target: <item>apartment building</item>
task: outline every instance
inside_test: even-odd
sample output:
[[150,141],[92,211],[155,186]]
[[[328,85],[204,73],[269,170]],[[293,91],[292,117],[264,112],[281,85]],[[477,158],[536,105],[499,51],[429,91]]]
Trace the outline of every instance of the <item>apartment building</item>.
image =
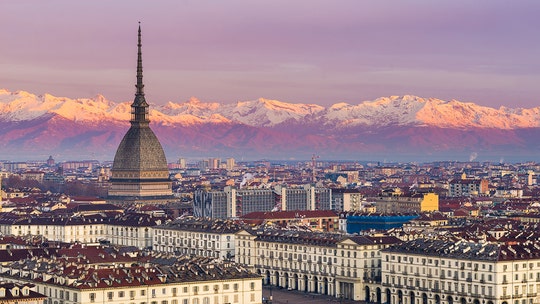
[[253,212],[245,215],[240,219],[247,224],[253,225],[272,224],[278,225],[282,227],[291,226],[299,226],[308,227],[314,231],[320,231],[333,232],[339,230],[338,216],[336,212],[331,210],[298,210],[296,211],[286,211],[264,212]]
[[487,179],[468,178],[464,178],[459,179],[455,179],[449,182],[448,196],[453,197],[465,197],[478,196],[483,194],[487,194],[489,191],[489,184]]
[[481,242],[417,239],[412,241],[404,242],[382,250],[382,284],[368,286],[366,290],[366,301],[374,301],[379,303],[428,304],[459,304],[531,304],[540,302],[540,243],[528,241],[523,243],[514,242],[501,244]]
[[231,186],[224,187],[223,191],[209,191],[202,189],[195,191],[194,195],[193,212],[195,216],[200,217],[223,218],[239,217],[252,212],[258,212],[286,210],[327,210],[331,209],[331,189],[322,187],[317,187],[308,184],[301,187],[294,187],[276,186],[274,189],[244,188],[239,189]]
[[47,240],[70,243],[76,242],[83,243],[96,243],[100,241],[109,241],[112,245],[135,246],[139,248],[147,248],[152,246],[153,236],[152,227],[161,224],[162,218],[155,218],[147,214],[133,213],[128,214],[120,214],[109,216],[98,215],[80,216],[71,215],[53,216],[15,216],[11,214],[2,214],[0,217],[0,233],[6,235],[23,236],[27,235],[40,236]]
[[366,284],[380,281],[380,250],[399,241],[396,237],[376,236],[350,236],[334,233],[321,233],[293,230],[278,230],[274,229],[256,230],[244,230],[239,231],[236,235],[236,248],[235,261],[245,266],[263,277],[264,284],[268,284],[288,289],[334,296],[340,298],[363,301]]
[[230,262],[225,263],[208,258],[175,257],[166,255],[156,255],[146,256],[132,252],[128,254],[117,252],[110,253],[97,247],[83,247],[60,251],[62,255],[51,257],[37,256],[0,266],[0,280],[17,284],[32,284],[36,286],[36,291],[47,296],[46,304],[73,304],[104,303],[119,304],[126,303],[149,304],[195,304],[242,303],[257,304],[262,303],[262,288],[260,276],[253,274],[241,266]]
[[416,213],[434,211],[439,211],[439,196],[435,193],[417,193],[410,196],[393,195],[391,196],[383,196],[367,198],[367,202],[374,202],[376,209],[378,213]]
[[238,224],[231,220],[227,220],[187,217],[175,221],[153,227],[154,237],[153,249],[158,251],[178,254],[193,255],[226,259],[232,258],[235,253],[235,235],[241,228]]
[[363,196],[361,192],[357,189],[336,188],[332,190],[332,205],[331,209],[338,211],[361,211],[363,207]]

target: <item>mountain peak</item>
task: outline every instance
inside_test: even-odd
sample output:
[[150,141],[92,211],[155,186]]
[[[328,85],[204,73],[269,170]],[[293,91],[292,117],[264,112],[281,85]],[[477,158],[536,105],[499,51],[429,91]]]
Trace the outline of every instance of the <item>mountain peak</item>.
[[[359,125],[371,126],[408,125],[423,125],[450,128],[465,128],[469,127],[506,129],[538,127],[540,123],[540,108],[526,109],[514,109],[503,107],[497,109],[479,106],[471,102],[462,102],[455,100],[446,101],[434,98],[424,98],[412,95],[395,95],[364,102],[354,105],[342,102],[326,107],[314,104],[290,103],[264,98],[248,101],[240,101],[234,104],[207,103],[193,97],[182,103],[169,102],[164,105],[152,106],[151,118],[153,122],[192,124],[219,121],[235,122],[256,127],[269,127],[292,122],[299,125],[316,123],[320,125],[339,127],[347,127]],[[129,103],[116,103],[108,101],[102,94],[90,99],[72,99],[65,97],[56,97],[50,94],[39,96],[23,91],[12,93],[5,89],[0,89],[0,118],[20,120],[30,120],[46,114],[59,115],[67,119],[81,121],[118,120],[129,121],[130,113]]]
[[[314,148],[333,157],[356,156],[362,151],[377,156],[386,151],[392,155],[403,153],[435,153],[432,151],[476,151],[480,149],[494,149],[497,153],[509,147],[530,153],[538,150],[538,144],[530,139],[540,136],[540,107],[529,109],[501,107],[497,109],[480,106],[470,102],[451,101],[407,95],[383,97],[355,104],[340,102],[327,107],[313,104],[291,103],[262,98],[230,104],[211,103],[203,102],[193,97],[185,102],[151,106],[150,116],[163,145],[173,153],[193,153],[199,157],[203,153],[228,153],[234,150],[237,156],[270,156],[312,155]],[[32,149],[48,155],[59,153],[65,154],[70,148],[81,158],[81,150],[101,153],[99,149],[109,149],[114,152],[130,118],[130,102],[113,103],[100,94],[93,98],[73,99],[46,94],[38,96],[22,91],[12,93],[5,89],[0,89],[0,142],[4,143],[4,153],[9,150],[15,154],[26,149]]]

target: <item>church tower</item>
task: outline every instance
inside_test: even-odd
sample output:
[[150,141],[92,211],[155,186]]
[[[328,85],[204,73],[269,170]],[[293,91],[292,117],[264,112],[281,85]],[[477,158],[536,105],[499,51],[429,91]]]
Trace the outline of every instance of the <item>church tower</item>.
[[172,183],[170,179],[165,154],[159,141],[149,126],[149,106],[145,99],[143,80],[141,42],[141,29],[139,23],[138,37],[137,80],[135,97],[131,107],[131,113],[130,128],[123,138],[116,152],[111,172],[110,187],[108,193],[108,201],[113,203],[126,204],[142,204],[163,203],[173,200]]

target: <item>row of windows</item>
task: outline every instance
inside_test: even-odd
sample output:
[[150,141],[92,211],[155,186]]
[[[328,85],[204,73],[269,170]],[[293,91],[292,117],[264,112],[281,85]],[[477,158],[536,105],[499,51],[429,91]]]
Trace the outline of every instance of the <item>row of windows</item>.
[[413,257],[407,256],[385,255],[385,261],[396,261],[396,259],[398,263],[404,263],[408,262],[412,264],[414,263],[418,264],[427,265],[439,266],[439,261],[442,266],[454,267],[458,267],[463,270],[465,267],[474,269],[476,271],[480,268],[484,270],[487,268],[489,271],[493,271],[493,264],[481,264],[469,262],[466,263],[455,260],[452,263],[452,260],[439,259],[435,259],[420,257],[416,257],[416,259]]
[[[271,243],[264,243],[258,242],[256,247],[265,247],[269,249],[273,248],[277,250],[278,249],[288,249],[296,251],[311,252],[315,253],[328,254],[333,254],[334,256],[338,256],[338,249],[331,249],[319,247],[300,246],[283,244]],[[363,251],[363,256],[366,257],[370,256],[373,257],[376,255],[380,255],[380,252],[371,251],[369,255],[367,251]],[[351,257],[351,252],[352,251],[339,250],[342,257],[344,257],[346,252],[347,257]],[[347,248],[353,249],[353,255],[352,257],[357,258],[357,251],[355,246],[351,246]],[[246,242],[242,240],[242,244],[241,241],[237,242],[237,246],[241,246],[246,247]]]
[[441,290],[445,292],[457,292],[473,294],[478,295],[482,295],[493,296],[493,286],[486,286],[474,284],[468,284],[455,282],[435,281],[417,278],[411,278],[396,276],[398,277],[389,277],[387,274],[384,281],[389,284],[395,284],[399,287],[401,286],[405,286],[408,288],[426,288],[438,290]]
[[[398,273],[405,272],[410,272],[410,274],[415,274],[430,275],[439,276],[439,271],[442,278],[459,278],[466,279],[485,280],[486,278],[484,273],[468,272],[453,270],[447,270],[436,268],[407,266],[407,265],[402,266],[401,264],[396,265],[387,263],[385,266],[385,270],[393,272],[397,270]],[[492,281],[492,274],[488,274],[487,277],[487,281]]]
[[[168,239],[168,237],[161,237],[155,236],[154,239],[156,245],[163,245],[161,244],[169,245],[170,241],[170,245],[177,246],[192,247],[192,246],[196,247],[211,248],[220,248],[220,243],[213,241],[199,241],[188,239],[183,239],[183,241],[179,238],[173,239],[175,238]],[[231,242],[226,242],[226,248],[229,249],[231,248]]]
[[[220,235],[218,235],[207,233],[196,233],[188,232],[180,230],[155,229],[155,234],[158,235],[163,235],[180,236],[192,238],[205,239],[211,239],[220,240]],[[230,235],[226,236],[227,240],[228,241],[232,240]]]
[[[117,298],[124,298],[126,295],[126,291],[117,291]],[[109,291],[107,294],[107,299],[112,301],[115,292]],[[156,289],[150,289],[151,297],[156,297],[158,290]],[[199,286],[192,286],[192,293],[199,293]],[[129,293],[130,298],[134,298],[136,295],[136,291],[132,289]],[[231,284],[234,291],[238,291],[239,287],[238,283]],[[206,292],[210,290],[210,286],[207,285],[202,286],[202,291]],[[175,286],[171,290],[173,296],[177,295],[178,290]],[[181,290],[185,294],[189,292],[188,286],[184,286]],[[91,300],[96,300],[96,293],[90,293],[89,295]],[[230,284],[223,284],[223,290],[230,290]],[[161,288],[161,295],[167,295],[167,288]],[[140,296],[146,296],[146,289],[140,289]],[[251,281],[250,286],[250,290],[255,290],[255,283]],[[216,284],[212,286],[214,291],[219,291],[219,285]],[[63,291],[60,291],[60,298],[63,298]],[[69,300],[69,292],[66,299]],[[54,297],[58,297],[57,295]]]
[[[44,295],[48,295],[49,297],[53,297],[53,289],[54,291],[54,296],[55,298],[64,299],[69,301],[70,300],[70,292],[68,291],[61,290],[50,288],[44,287],[43,292]],[[77,293],[73,293],[73,301],[76,302],[78,301],[78,295]],[[39,287],[38,285],[37,292],[39,292]]]
[[[181,304],[210,304],[211,297],[203,297],[202,299],[196,298],[191,298],[191,303],[189,298],[181,299],[180,302]],[[239,303],[239,295],[232,295],[232,303]],[[224,294],[223,299],[223,303],[230,303],[229,296]],[[250,293],[250,302],[256,302],[255,293]],[[213,299],[213,303],[219,303],[219,296],[215,296]],[[174,299],[170,301],[170,304],[179,304],[178,300]],[[164,300],[159,303],[164,304],[169,304],[169,300]],[[93,303],[95,302],[95,298],[90,298],[90,302]],[[150,304],[158,304],[158,301],[151,301]],[[140,304],[147,304],[147,302],[140,302]],[[132,302],[131,304],[136,304]]]
[[[493,264],[477,263],[447,260],[443,259],[439,260],[439,259],[424,258],[416,257],[416,264],[422,263],[424,265],[431,265],[438,266],[440,261],[441,266],[456,267],[462,269],[473,269],[474,271],[483,270],[493,271]],[[415,262],[415,258],[413,257],[404,256],[386,255],[384,259],[388,262],[389,260],[393,261],[397,261],[398,263],[407,262],[411,263],[411,264]],[[513,270],[516,271],[535,268],[535,263],[513,263]],[[503,271],[508,271],[509,265],[503,265]],[[540,269],[540,261],[536,262],[536,267]]]

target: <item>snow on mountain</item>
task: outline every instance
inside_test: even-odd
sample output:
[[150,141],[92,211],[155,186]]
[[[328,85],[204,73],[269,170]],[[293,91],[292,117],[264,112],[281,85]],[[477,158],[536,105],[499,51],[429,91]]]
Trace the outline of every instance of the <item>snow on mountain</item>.
[[193,97],[190,100],[184,103],[177,103],[169,102],[165,105],[158,108],[164,114],[172,116],[181,115],[191,115],[201,117],[209,116],[216,112],[221,106],[219,103],[204,103],[200,101],[197,98]]
[[121,104],[117,105],[111,102],[106,100],[103,96],[99,95],[92,99],[72,99],[64,97],[56,97],[49,94],[38,96],[23,91],[19,91],[12,93],[5,90],[0,90],[0,117],[10,120],[17,121],[29,120],[34,119],[46,114],[56,114],[73,121],[81,120],[86,121],[99,121],[105,119],[113,119],[117,120],[125,118],[129,119],[129,109],[126,118],[123,114],[125,108]]
[[416,113],[425,105],[425,100],[415,96],[405,96],[401,97],[395,96],[384,97],[371,101],[367,101],[356,105],[352,105],[344,103],[335,104],[327,109],[323,120],[327,123],[332,123],[338,126],[344,127],[360,125],[369,125],[376,126],[412,124],[417,122],[416,117]]
[[177,103],[169,102],[163,106],[156,107],[156,110],[151,111],[151,119],[166,125],[174,124],[187,125],[206,123],[230,123],[230,121],[218,112],[221,106],[219,103],[204,103],[193,97],[190,100],[184,103]]
[[473,103],[466,103],[454,100],[448,102],[436,99],[431,99],[416,115],[417,120],[427,125],[449,128],[468,128],[472,127],[481,128],[488,128],[510,130],[515,129],[536,127],[540,126],[540,108],[524,109],[511,109],[503,107],[497,110],[493,108],[480,106]]
[[289,120],[298,121],[308,116],[316,114],[323,111],[324,107],[312,104],[294,104],[261,98],[257,100],[253,101],[236,102],[236,104],[224,106],[223,115],[230,118],[231,120],[236,121],[253,126],[274,126]]
[[[153,128],[167,153],[176,157],[180,153],[193,156],[226,154],[235,157],[277,158],[310,157],[315,152],[332,158],[353,159],[360,157],[417,157],[444,158],[469,157],[471,152],[498,158],[502,155],[532,159],[540,148],[540,143],[532,139],[540,137],[540,107],[528,109],[502,107],[498,109],[453,100],[449,101],[407,95],[384,97],[356,104],[338,103],[328,107],[310,104],[294,104],[265,99],[238,102],[233,104],[208,103],[192,98],[185,102],[160,105],[151,104],[150,113]],[[131,102],[114,103],[99,95],[93,98],[73,99],[46,94],[39,96],[23,91],[11,92],[0,89],[0,151],[4,157],[59,154],[76,158],[100,155],[105,159],[112,157],[129,125]]]
[[[194,98],[182,103],[169,102],[162,106],[151,105],[150,118],[154,123],[166,125],[180,125],[184,126],[208,123],[239,123],[255,127],[272,127],[291,122],[306,125],[318,124],[330,128],[344,128],[360,126],[369,126],[376,127],[400,125],[405,126],[432,126],[442,128],[490,128],[507,130],[540,127],[540,107],[528,109],[515,109],[503,107],[497,109],[453,100],[449,101],[406,95],[398,96],[382,97],[372,101],[365,101],[358,104],[337,103],[327,108],[312,104],[295,104],[261,98],[253,101],[240,101],[234,104],[206,103]],[[64,97],[56,97],[49,94],[39,96],[23,91],[11,92],[0,88],[0,119],[7,121],[21,121],[35,119],[44,115],[57,115],[72,121],[90,122],[107,121],[130,121],[130,102],[114,103],[99,95],[93,98],[72,99]]]

